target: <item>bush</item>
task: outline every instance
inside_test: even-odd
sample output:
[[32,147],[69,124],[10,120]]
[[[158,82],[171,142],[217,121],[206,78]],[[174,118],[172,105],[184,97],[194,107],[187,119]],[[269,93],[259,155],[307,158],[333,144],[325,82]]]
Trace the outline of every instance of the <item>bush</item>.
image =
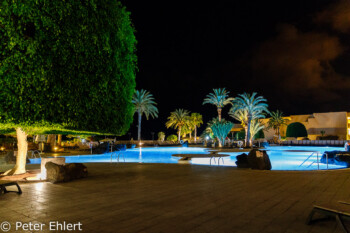
[[165,138],[165,133],[163,132],[159,132],[158,135],[158,141],[159,141],[163,142]]
[[175,143],[177,140],[178,139],[176,135],[172,134],[173,135],[170,135],[166,138],[168,142],[169,141]]
[[294,123],[289,124],[287,128],[286,137],[296,137],[294,138],[301,137],[306,137],[308,136],[307,131],[305,127],[302,123],[298,122],[294,122]]

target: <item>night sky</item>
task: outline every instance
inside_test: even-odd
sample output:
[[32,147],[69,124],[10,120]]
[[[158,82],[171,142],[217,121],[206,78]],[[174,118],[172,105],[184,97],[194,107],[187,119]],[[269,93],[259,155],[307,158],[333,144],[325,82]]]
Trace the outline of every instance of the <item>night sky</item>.
[[[126,0],[121,1],[131,13],[131,17],[136,29],[138,63],[139,70],[136,77],[137,89],[146,89],[154,95],[160,113],[158,119],[146,121],[143,117],[142,128],[142,139],[151,139],[151,132],[165,131],[167,135],[176,131],[164,127],[170,112],[178,108],[182,108],[203,114],[205,123],[217,115],[215,105],[202,105],[204,97],[215,88],[226,88],[232,97],[242,93],[255,91],[266,98],[272,111],[279,109],[286,114],[306,114],[316,112],[339,111],[350,111],[350,1],[346,0],[337,1],[331,0],[301,0],[267,1],[256,0],[246,1],[212,1],[209,5],[196,1],[141,1]],[[130,131],[136,140],[136,116]],[[227,114],[229,107],[225,107],[222,117],[232,120]],[[205,130],[203,125],[198,132]]]

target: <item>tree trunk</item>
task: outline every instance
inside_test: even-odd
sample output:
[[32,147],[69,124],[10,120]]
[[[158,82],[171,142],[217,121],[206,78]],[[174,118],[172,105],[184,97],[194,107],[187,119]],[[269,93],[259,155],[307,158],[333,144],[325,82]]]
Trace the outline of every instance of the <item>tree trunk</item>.
[[62,134],[58,134],[58,137],[57,142],[58,146],[61,146],[62,140]]
[[54,149],[56,142],[56,135],[54,134],[49,134],[47,138],[47,143],[51,144],[50,145],[51,151],[54,151]]
[[141,120],[142,116],[140,112],[138,112],[138,138],[139,144],[141,141]]
[[278,126],[277,131],[278,139],[280,142],[281,138],[280,133],[280,128]]
[[14,175],[26,173],[26,164],[28,145],[27,138],[27,134],[20,128],[16,128],[17,139],[18,149],[16,161],[16,164],[14,168],[6,172],[5,171],[5,175]]
[[222,108],[217,108],[218,116],[219,121],[221,122],[221,116]]
[[197,134],[197,128],[195,125],[194,132],[194,141],[196,144]]
[[181,127],[179,127],[178,134],[178,141],[180,144],[181,138]]
[[250,130],[252,117],[250,116],[248,116],[248,121],[247,128],[248,126],[247,133],[247,137],[248,147],[251,147],[251,138],[250,140],[251,135]]
[[221,148],[224,144],[225,143],[223,138],[218,137],[218,143],[219,141],[218,145],[219,143],[219,148]]
[[244,142],[245,140],[244,146],[247,147],[247,143],[248,145],[247,140],[248,134],[247,136],[248,130],[247,124],[244,128],[245,128],[245,138]]

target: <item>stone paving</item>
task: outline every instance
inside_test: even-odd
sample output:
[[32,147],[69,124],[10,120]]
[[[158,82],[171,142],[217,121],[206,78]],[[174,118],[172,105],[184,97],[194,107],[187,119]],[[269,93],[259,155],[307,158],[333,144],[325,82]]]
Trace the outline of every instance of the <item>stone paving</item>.
[[[122,164],[87,164],[89,172],[88,178],[60,184],[42,183],[31,183],[21,184],[23,195],[9,193],[0,197],[0,222],[7,221],[12,224],[11,232],[15,232],[15,222],[32,223],[44,223],[43,232],[49,232],[49,221],[56,221],[76,224],[80,222],[83,232],[222,232],[247,233],[252,232],[301,233],[342,232],[334,221],[325,221],[309,226],[304,223],[314,203],[334,203],[339,200],[350,201],[350,170],[326,171],[263,171],[241,170],[230,167],[182,165],[174,164]],[[41,232],[33,230],[19,230],[16,232]],[[54,232],[70,232],[68,231],[50,231]]]

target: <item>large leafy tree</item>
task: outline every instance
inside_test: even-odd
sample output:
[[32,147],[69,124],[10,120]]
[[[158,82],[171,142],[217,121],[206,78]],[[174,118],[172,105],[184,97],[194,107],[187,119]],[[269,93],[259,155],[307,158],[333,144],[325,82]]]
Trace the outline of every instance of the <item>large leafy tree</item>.
[[156,106],[157,104],[154,100],[154,99],[153,95],[149,92],[145,90],[141,89],[140,91],[136,90],[134,95],[132,101],[135,107],[135,114],[137,111],[138,115],[138,141],[141,141],[141,125],[142,115],[145,115],[147,120],[148,120],[150,115],[153,119],[158,117],[158,110]]
[[270,113],[271,117],[268,122],[268,128],[273,128],[275,131],[277,135],[279,140],[281,139],[280,136],[280,130],[281,126],[286,125],[287,125],[287,121],[283,116],[283,112],[282,112],[278,110],[276,112],[272,112]]
[[202,123],[203,125],[203,119],[201,114],[197,113],[191,113],[190,119],[190,123],[194,129],[194,141],[196,144],[197,140],[196,140],[197,138],[197,128],[201,126]]
[[19,174],[25,172],[25,159],[27,148],[27,134],[59,134],[73,133],[82,134],[111,133],[117,135],[122,135],[127,131],[132,121],[133,106],[131,101],[135,86],[136,54],[136,41],[129,13],[117,0],[96,0],[86,1],[66,0],[38,1],[24,0],[20,1],[3,0],[0,4],[0,128],[4,131],[16,130],[18,142],[18,153],[16,166],[7,174]]
[[167,122],[166,123],[166,127],[168,128],[172,128],[177,129],[178,138],[178,142],[180,142],[181,138],[181,131],[183,127],[187,127],[189,123],[189,117],[188,117],[190,112],[187,110],[181,109],[177,109],[173,112],[171,112]]
[[255,96],[258,94],[254,92],[254,93],[250,94],[246,93],[238,95],[232,102],[233,106],[230,111],[234,113],[235,112],[241,110],[246,112],[247,118],[247,133],[246,142],[249,144],[246,146],[251,146],[251,126],[252,120],[265,117],[265,113],[269,113],[268,109],[267,100],[261,96]]
[[206,97],[203,102],[203,106],[205,104],[212,104],[216,106],[217,107],[218,117],[219,121],[221,121],[221,117],[222,109],[225,105],[229,104],[235,99],[231,97],[229,97],[229,91],[226,91],[225,88],[220,89],[220,88],[217,89],[213,89],[213,93],[209,93]]

